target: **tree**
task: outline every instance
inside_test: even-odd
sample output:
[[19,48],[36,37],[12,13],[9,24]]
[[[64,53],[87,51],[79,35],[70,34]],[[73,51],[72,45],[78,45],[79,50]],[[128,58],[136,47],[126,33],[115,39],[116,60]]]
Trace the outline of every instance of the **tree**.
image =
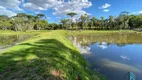
[[44,14],[37,14],[34,18],[35,23],[34,28],[36,30],[41,30],[45,29],[46,26],[48,26],[48,22],[45,20],[46,18]]
[[8,16],[4,15],[0,15],[0,29],[4,30],[8,30],[12,29],[12,24],[10,22],[10,18]]
[[103,17],[99,17],[101,18],[100,23],[101,21],[101,27],[100,25],[101,29],[104,29],[104,17],[102,16]]
[[130,29],[138,29],[142,28],[142,16],[140,15],[134,16],[136,15],[132,15],[128,18],[130,18],[129,23]]
[[43,14],[37,14],[37,18],[41,20],[46,19],[46,16]]
[[27,27],[26,22],[26,14],[22,13],[18,13],[17,15],[12,17],[12,21],[11,22],[13,25],[13,29],[16,31],[26,31],[26,25]]
[[48,23],[46,20],[39,20],[39,22],[38,20],[34,26],[34,29],[37,30],[42,30],[47,29]]
[[92,17],[90,21],[91,21],[91,24],[90,29],[92,29],[92,27],[97,26],[95,24],[97,21],[98,20],[94,17]]
[[12,28],[12,24],[8,21],[0,21],[0,29],[5,30],[11,30]]
[[30,30],[34,29],[35,21],[35,16],[31,15],[27,15],[27,22],[28,26],[27,29]]
[[52,29],[50,30],[61,29],[70,29],[67,27],[72,27],[72,29],[90,29],[88,30],[94,29],[98,29],[102,30],[107,29],[113,30],[126,29],[131,29],[133,30],[138,29],[138,30],[142,29],[142,14],[136,15],[129,15],[129,12],[125,11],[123,12],[121,12],[119,16],[114,18],[114,17],[110,15],[107,19],[104,19],[104,17],[101,17],[101,19],[96,19],[98,18],[92,17],[90,20],[90,16],[86,14],[79,16],[81,17],[75,20],[77,21],[73,21],[73,17],[78,14],[71,12],[67,14],[67,15],[71,17],[70,19],[62,19],[60,20],[60,24],[52,23],[48,24],[48,22],[44,14],[37,14],[36,16],[23,13],[18,13],[17,15],[10,17],[9,17],[5,15],[0,15],[0,29],[3,30],[11,30],[18,31],[35,30],[47,30]]
[[74,12],[71,12],[66,14],[71,17],[71,25],[73,31],[73,17],[78,14]]
[[124,17],[122,17],[123,19],[123,25],[124,29],[127,29],[129,27],[128,24],[129,17],[128,16],[129,12],[125,11],[123,11],[123,13],[122,11],[120,15]]
[[90,20],[90,17],[86,14],[82,15],[81,16],[79,19],[81,23],[81,29],[86,29],[84,28],[88,27],[88,24]]
[[88,15],[86,15],[86,20],[85,25],[88,30],[88,26],[90,21],[90,16]]
[[69,19],[61,19],[60,21],[62,25],[63,29],[67,29],[67,25],[69,21]]
[[113,23],[114,21],[114,17],[110,15],[108,20],[109,20],[108,26],[110,27],[108,28],[114,29]]
[[49,24],[48,30],[49,29],[50,30],[54,30],[58,29],[58,25],[56,23],[53,23]]
[[0,20],[5,21],[6,21],[10,19],[8,16],[4,15],[0,15]]
[[104,27],[106,28],[103,28],[108,30],[109,28],[109,19],[105,19],[104,22]]

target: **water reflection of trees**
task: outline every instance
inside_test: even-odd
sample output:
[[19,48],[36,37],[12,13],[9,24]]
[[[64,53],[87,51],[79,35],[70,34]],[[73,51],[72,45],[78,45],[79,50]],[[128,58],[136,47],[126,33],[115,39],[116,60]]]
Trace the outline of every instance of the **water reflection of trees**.
[[13,45],[20,42],[25,40],[33,36],[34,35],[29,35],[31,34],[27,35],[10,35],[12,36],[4,35],[0,35],[0,48],[6,47],[10,45]]
[[127,44],[132,44],[136,43],[134,44],[141,43],[142,43],[142,34],[136,33],[101,33],[97,34],[94,34],[80,35],[71,36],[71,40],[76,40],[76,43],[80,43],[82,45],[95,44],[93,43],[100,42],[100,46],[102,43],[102,42],[106,42],[108,46],[109,45],[112,44],[116,44],[121,47],[126,45]]
[[77,37],[75,35],[74,37],[69,37],[71,41],[72,40],[74,45],[79,49],[80,53],[85,54],[90,54],[90,47],[89,47],[85,45],[83,45],[85,46],[81,45],[81,42],[83,41],[77,42]]

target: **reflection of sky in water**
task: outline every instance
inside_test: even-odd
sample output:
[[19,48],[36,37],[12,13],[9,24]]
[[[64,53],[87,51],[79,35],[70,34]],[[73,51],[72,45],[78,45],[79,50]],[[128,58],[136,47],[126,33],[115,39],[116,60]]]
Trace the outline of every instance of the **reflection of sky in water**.
[[[98,69],[100,73],[101,73],[107,76],[108,80],[126,80],[122,77],[128,72],[131,71],[137,76],[137,80],[142,80],[142,67],[139,66],[142,66],[142,45],[140,44],[134,44],[128,45],[130,44],[121,47],[114,44],[106,45],[108,44],[101,43],[103,44],[97,43],[93,44],[88,46],[91,48],[90,51],[91,53],[89,58],[88,59],[89,63],[92,64],[92,69]],[[101,47],[97,45],[99,45],[104,46],[106,47]]]
[[[76,38],[77,37],[74,37],[73,44],[79,49],[80,53],[85,54],[90,54],[90,47],[87,46],[83,46],[81,45],[81,41],[77,43]],[[85,40],[84,39],[84,41],[85,41]]]
[[126,64],[118,62],[112,61],[108,59],[102,59],[102,64],[106,67],[112,68],[124,71],[130,71],[134,72],[141,73],[142,70],[136,67]]
[[126,56],[120,56],[120,57],[125,60],[129,60],[131,59]]
[[100,44],[96,45],[102,49],[106,49],[107,47],[107,46],[106,42],[102,42],[102,44]]
[[[108,44],[105,42],[98,42],[93,44],[83,45],[82,46],[82,41],[77,42],[77,39],[75,38],[73,39],[72,39],[74,44],[80,51],[83,55],[88,61],[92,66],[91,67],[92,70],[96,70],[100,72],[102,74],[106,76],[108,80],[125,80],[124,77],[129,71],[131,71],[136,75],[137,79],[138,80],[142,80],[142,44],[124,44],[126,45],[120,44]],[[83,42],[87,41],[83,39]]]

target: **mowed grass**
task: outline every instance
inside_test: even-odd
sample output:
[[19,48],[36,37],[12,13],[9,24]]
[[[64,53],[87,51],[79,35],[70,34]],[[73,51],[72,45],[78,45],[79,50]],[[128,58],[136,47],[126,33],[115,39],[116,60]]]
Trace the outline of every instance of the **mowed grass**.
[[[9,30],[0,30],[0,35],[22,35],[26,34],[24,35],[29,34],[39,34],[45,32],[47,32],[47,30],[35,30],[37,31],[33,30],[29,30],[24,32],[22,31],[17,31],[17,32]],[[50,32],[49,30],[48,32]]]
[[[35,32],[36,31],[31,32],[33,33],[39,34],[15,46],[4,52],[0,53],[0,80],[102,80],[105,79],[98,74],[92,74],[88,68],[86,62],[77,49],[67,37],[67,36],[69,32],[67,31],[62,30],[58,30],[56,31],[41,31]],[[15,34],[17,33],[13,32],[11,32]],[[29,33],[31,33],[30,32],[26,32]]]

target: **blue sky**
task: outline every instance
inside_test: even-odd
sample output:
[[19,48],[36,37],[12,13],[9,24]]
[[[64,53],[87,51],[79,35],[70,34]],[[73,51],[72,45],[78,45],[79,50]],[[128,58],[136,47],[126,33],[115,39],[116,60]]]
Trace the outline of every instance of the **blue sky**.
[[123,11],[127,11],[131,13],[129,14],[142,14],[142,0],[0,0],[0,15],[8,15],[10,17],[17,14],[17,13],[22,12],[29,14],[31,14],[35,15],[39,13],[45,14],[47,18],[48,22],[56,22],[62,18],[67,18],[67,16],[65,14],[69,12],[76,12],[78,15],[74,17],[77,18],[81,15],[86,14],[90,15],[91,17],[94,16],[98,18],[102,17],[100,16],[105,16],[103,17],[108,18],[109,15],[117,16]]

